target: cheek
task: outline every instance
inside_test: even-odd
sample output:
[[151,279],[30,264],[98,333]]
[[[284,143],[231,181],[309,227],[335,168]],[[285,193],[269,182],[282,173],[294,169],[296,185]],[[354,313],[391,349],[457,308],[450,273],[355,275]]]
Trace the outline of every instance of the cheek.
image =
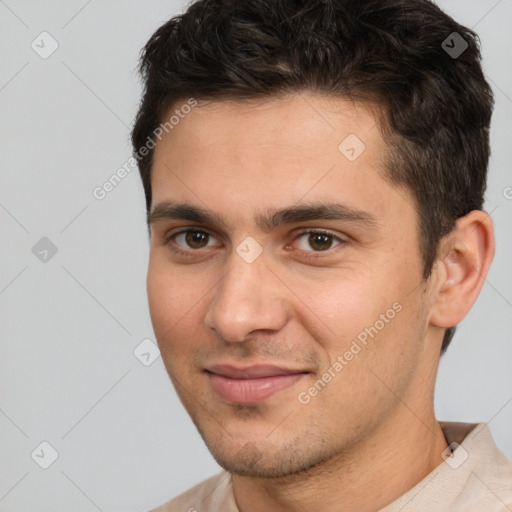
[[305,318],[309,317],[311,321],[308,328],[319,342],[325,344],[324,348],[341,349],[367,327],[374,324],[379,319],[379,315],[391,308],[398,295],[397,291],[390,287],[379,282],[377,277],[369,272],[362,272],[352,267],[315,276],[314,282],[309,278],[299,278],[295,277],[293,289],[300,298],[304,297],[305,309],[310,312]]
[[348,268],[326,273],[312,283],[310,279],[295,279],[294,289],[299,297],[307,297],[304,319],[310,317],[310,322],[305,327],[322,348],[325,366],[329,367],[340,356],[349,361],[350,368],[345,373],[348,379],[364,379],[368,366],[380,368],[385,372],[399,361],[403,362],[416,357],[414,353],[420,347],[403,342],[422,336],[410,326],[421,326],[421,321],[418,322],[417,313],[423,307],[418,302],[416,293],[410,293],[417,284],[415,274],[399,270],[396,262],[379,262],[375,269],[387,268],[386,272],[377,272],[368,267],[362,268],[354,264]]
[[206,299],[207,287],[203,289],[201,285],[202,281],[196,277],[185,275],[173,269],[168,265],[161,264],[156,257],[151,257],[149,265],[147,279],[147,289],[149,308],[154,331],[161,351],[166,352],[171,352],[181,355],[187,352],[186,348],[191,346],[190,339],[195,338],[194,334],[200,324],[196,316],[201,308],[201,300]]

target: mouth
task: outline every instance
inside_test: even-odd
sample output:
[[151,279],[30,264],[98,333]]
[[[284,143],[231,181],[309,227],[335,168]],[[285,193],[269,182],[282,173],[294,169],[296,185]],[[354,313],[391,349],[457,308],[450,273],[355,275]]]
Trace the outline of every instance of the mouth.
[[258,365],[246,367],[238,367],[230,365],[214,365],[205,370],[213,390],[222,400],[232,403],[245,404],[255,404],[265,401],[277,393],[293,386],[309,372],[302,370],[289,369],[271,365]]

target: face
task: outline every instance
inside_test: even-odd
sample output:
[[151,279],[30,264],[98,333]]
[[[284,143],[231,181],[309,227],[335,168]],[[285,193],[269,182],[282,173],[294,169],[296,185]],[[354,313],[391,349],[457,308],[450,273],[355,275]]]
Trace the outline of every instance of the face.
[[306,94],[257,102],[213,102],[195,107],[156,145],[152,178],[152,234],[147,286],[152,323],[165,366],[181,400],[216,460],[234,474],[274,477],[290,475],[350,450],[400,413],[399,398],[416,404],[424,378],[421,360],[428,323],[428,295],[422,283],[422,262],[418,242],[418,222],[411,193],[390,184],[383,176],[385,146],[371,109],[351,101]]

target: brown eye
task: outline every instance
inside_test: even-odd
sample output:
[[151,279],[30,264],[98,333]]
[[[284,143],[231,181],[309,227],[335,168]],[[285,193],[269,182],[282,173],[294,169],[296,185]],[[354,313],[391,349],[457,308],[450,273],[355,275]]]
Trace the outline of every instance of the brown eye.
[[200,231],[187,231],[185,235],[185,240],[189,247],[196,249],[201,248],[206,246],[208,242],[209,236],[208,234]]
[[333,243],[332,236],[325,234],[315,233],[309,234],[308,242],[313,249],[321,251],[329,249]]
[[310,252],[319,252],[326,251],[343,243],[343,240],[331,233],[322,231],[305,231],[297,237],[299,249]]
[[186,250],[197,250],[219,244],[212,243],[212,239],[215,240],[208,232],[196,229],[183,230],[168,237],[168,243],[174,243],[179,249]]

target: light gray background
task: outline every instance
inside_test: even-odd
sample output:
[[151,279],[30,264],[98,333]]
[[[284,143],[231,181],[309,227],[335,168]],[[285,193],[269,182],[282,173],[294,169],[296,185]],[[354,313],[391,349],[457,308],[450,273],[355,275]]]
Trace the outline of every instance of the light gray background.
[[[130,157],[129,132],[140,96],[140,87],[135,70],[139,50],[157,27],[184,8],[182,1],[42,1],[0,0],[0,214],[3,247],[0,266],[1,347],[0,368],[0,510],[8,512],[70,511],[144,511],[164,501],[219,470],[176,397],[160,358],[146,368],[132,352],[144,338],[154,339],[146,301],[145,277],[148,255],[143,193],[135,170],[102,201],[93,198],[92,189],[107,180]],[[438,3],[460,22],[476,29],[482,39],[485,71],[496,93],[496,107],[492,128],[492,156],[486,206],[496,224],[497,255],[478,302],[459,330],[441,365],[435,404],[440,420],[487,421],[499,447],[512,459],[512,265],[512,203],[503,193],[511,185],[512,75],[510,71],[512,0],[442,1]],[[41,31],[48,31],[60,46],[48,59],[42,59],[30,46]],[[51,443],[60,457],[45,471],[29,455],[43,441]],[[31,251],[40,238],[47,237],[57,246],[58,253],[44,264]]]

